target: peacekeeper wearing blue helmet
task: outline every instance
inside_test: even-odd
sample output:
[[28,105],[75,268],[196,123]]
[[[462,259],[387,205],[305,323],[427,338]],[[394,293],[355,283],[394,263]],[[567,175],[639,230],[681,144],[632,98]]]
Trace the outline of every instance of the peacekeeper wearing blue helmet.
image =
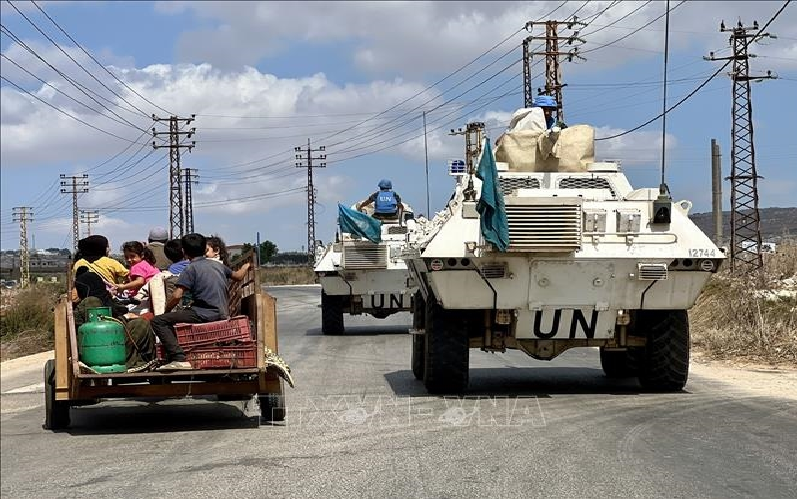
[[390,219],[390,220],[398,218],[400,221],[403,210],[403,207],[400,196],[392,190],[392,182],[388,179],[383,179],[378,182],[379,191],[373,193],[364,201],[357,205],[358,211],[367,206],[374,203],[374,218],[382,220]]
[[[546,126],[549,131],[553,126],[557,125],[556,121],[552,115],[554,110],[557,109],[557,102],[552,96],[546,95],[540,95],[532,99],[532,107],[539,107],[542,109],[545,116]],[[560,127],[564,128],[563,124],[559,124]]]

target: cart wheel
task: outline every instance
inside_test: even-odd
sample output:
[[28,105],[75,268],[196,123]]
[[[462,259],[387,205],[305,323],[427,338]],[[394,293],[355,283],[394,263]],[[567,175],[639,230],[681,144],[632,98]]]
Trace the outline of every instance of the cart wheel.
[[261,413],[261,418],[266,421],[280,422],[285,420],[286,412],[284,396],[282,393],[272,393],[259,395],[258,397]]
[[59,401],[55,400],[55,362],[51,359],[46,362],[44,369],[45,399],[46,416],[44,425],[46,429],[53,430],[58,430],[66,428],[70,425],[70,403],[67,401]]

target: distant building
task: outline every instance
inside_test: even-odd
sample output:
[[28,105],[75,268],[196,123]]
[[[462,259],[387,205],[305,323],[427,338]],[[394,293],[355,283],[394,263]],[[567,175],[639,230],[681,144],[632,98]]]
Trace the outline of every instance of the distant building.
[[[67,256],[38,251],[30,256],[30,276],[32,282],[64,282],[67,270],[71,262],[71,258]],[[0,254],[0,279],[7,280],[19,280],[21,276],[20,260],[18,252]]]

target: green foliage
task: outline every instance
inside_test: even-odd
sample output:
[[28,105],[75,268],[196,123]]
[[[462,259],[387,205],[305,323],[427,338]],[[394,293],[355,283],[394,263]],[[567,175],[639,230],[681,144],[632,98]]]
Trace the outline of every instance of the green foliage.
[[2,297],[2,315],[0,315],[0,337],[5,340],[18,335],[31,333],[44,334],[51,340],[53,327],[53,308],[63,287],[62,284],[39,283],[23,290],[14,290],[4,291]]

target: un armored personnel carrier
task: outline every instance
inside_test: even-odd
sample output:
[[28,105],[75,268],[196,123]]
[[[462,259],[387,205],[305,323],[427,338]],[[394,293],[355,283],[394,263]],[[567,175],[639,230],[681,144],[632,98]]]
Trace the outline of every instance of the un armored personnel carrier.
[[[536,359],[549,360],[574,347],[599,347],[602,368],[609,377],[637,377],[644,388],[656,391],[680,391],[687,381],[690,345],[687,311],[694,303],[711,274],[717,271],[725,255],[687,217],[691,202],[674,202],[658,188],[634,189],[616,162],[594,162],[593,128],[581,125],[562,130],[547,130],[511,130],[501,137],[493,157],[488,138],[471,167],[450,172],[456,178],[455,190],[446,208],[427,223],[419,224],[417,235],[402,254],[419,289],[415,301],[412,370],[432,393],[458,393],[468,388],[469,348],[497,353],[516,348]],[[508,237],[504,249],[484,238],[503,214]],[[492,188],[498,203],[492,213],[479,204],[487,188]],[[493,176],[475,177],[476,164],[492,166]]]
[[[406,240],[413,239],[416,225],[412,208],[405,203],[400,218],[381,220],[381,242],[375,243],[351,233],[338,229],[335,242],[329,244],[319,251],[314,269],[316,276],[322,287],[322,332],[326,335],[342,334],[345,330],[344,314],[358,315],[369,314],[377,318],[384,318],[398,312],[411,310],[413,294],[417,289],[409,278],[406,263],[399,257]],[[373,212],[373,206],[360,209],[370,216]]]

